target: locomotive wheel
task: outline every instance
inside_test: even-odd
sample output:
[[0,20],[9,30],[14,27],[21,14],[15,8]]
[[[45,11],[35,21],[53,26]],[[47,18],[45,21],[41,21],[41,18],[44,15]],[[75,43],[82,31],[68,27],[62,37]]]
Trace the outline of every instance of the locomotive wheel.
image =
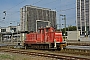
[[49,46],[47,45],[43,46],[46,48],[44,49],[49,49]]
[[39,45],[37,45],[37,49],[39,49]]
[[45,49],[48,49],[46,48],[48,47],[44,46]]

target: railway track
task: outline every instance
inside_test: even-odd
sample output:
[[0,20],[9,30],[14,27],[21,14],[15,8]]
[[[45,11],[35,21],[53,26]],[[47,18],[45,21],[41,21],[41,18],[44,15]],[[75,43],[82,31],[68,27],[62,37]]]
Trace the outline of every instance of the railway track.
[[87,40],[82,41],[72,40],[67,40],[67,45],[71,45],[82,46],[90,46],[90,41],[85,41]]
[[57,54],[51,53],[47,53],[35,52],[31,52],[26,50],[16,49],[10,49],[4,48],[0,48],[0,51],[5,52],[16,53],[20,54],[31,55],[44,57],[54,58],[58,59],[67,60],[90,60],[90,59],[86,58],[77,57],[73,56],[68,56]]
[[90,46],[90,43],[67,43],[67,45],[71,45],[82,46]]

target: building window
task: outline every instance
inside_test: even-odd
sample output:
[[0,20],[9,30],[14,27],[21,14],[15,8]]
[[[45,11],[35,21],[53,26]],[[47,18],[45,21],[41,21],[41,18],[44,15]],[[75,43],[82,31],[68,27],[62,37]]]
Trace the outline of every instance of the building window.
[[16,32],[16,28],[12,28],[9,30],[14,30],[14,32]]
[[1,32],[6,32],[6,29],[1,29]]

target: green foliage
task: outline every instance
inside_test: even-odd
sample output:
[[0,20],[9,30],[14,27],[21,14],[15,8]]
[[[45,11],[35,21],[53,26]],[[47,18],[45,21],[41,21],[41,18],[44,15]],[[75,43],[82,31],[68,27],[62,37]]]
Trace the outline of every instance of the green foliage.
[[76,31],[77,30],[76,26],[70,26],[66,28],[70,30],[65,30],[68,31]]
[[[67,35],[67,32],[66,34],[65,30],[68,31],[76,31],[77,30],[76,26],[68,26],[68,27],[61,29],[61,30],[63,34],[64,36],[64,34]],[[56,30],[59,31],[60,31],[60,29]]]
[[0,58],[11,58],[9,57],[11,56],[2,54],[1,56],[0,54]]
[[13,60],[12,56],[5,54],[0,54],[0,59],[8,59]]

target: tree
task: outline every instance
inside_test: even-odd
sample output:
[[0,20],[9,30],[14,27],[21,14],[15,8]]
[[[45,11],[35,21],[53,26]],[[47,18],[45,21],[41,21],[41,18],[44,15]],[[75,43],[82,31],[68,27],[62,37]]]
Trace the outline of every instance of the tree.
[[66,28],[70,29],[66,31],[76,31],[77,29],[77,27],[75,26],[70,26]]
[[[75,31],[77,30],[77,27],[75,26],[68,26],[67,28],[66,26],[66,31]],[[65,32],[65,28],[63,28],[61,29],[63,36],[64,34],[67,35],[67,33]],[[60,29],[56,30],[59,31],[60,31]]]

